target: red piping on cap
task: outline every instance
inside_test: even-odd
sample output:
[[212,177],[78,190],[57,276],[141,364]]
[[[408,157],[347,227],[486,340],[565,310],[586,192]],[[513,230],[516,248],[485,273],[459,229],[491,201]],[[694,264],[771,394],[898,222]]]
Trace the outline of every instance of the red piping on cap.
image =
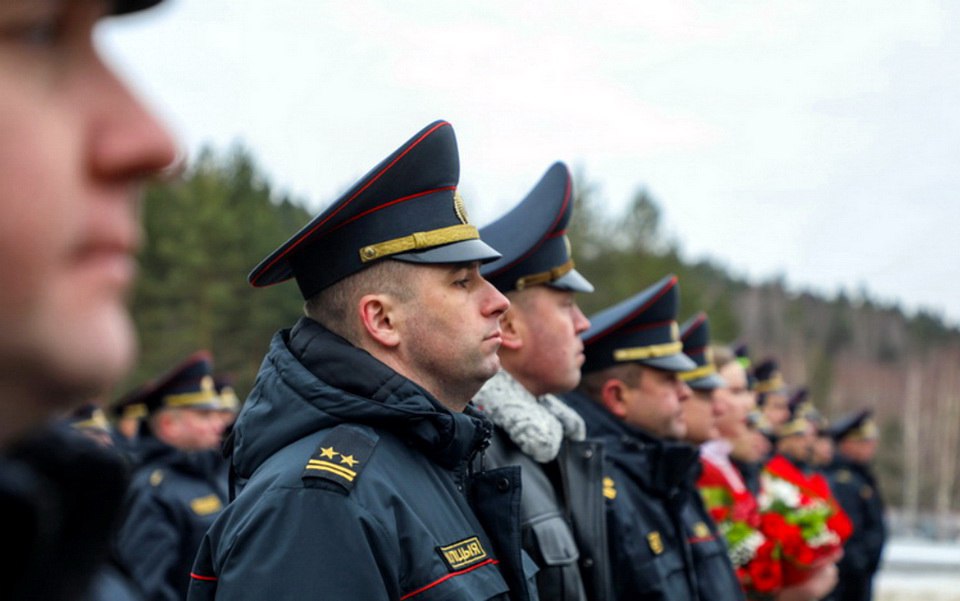
[[611,326],[603,334],[593,338],[588,342],[585,341],[586,344],[592,344],[617,330],[620,324],[627,322],[650,307],[654,303],[677,284],[678,280],[677,276],[673,276],[670,280],[659,293],[655,295],[646,303],[633,312]]

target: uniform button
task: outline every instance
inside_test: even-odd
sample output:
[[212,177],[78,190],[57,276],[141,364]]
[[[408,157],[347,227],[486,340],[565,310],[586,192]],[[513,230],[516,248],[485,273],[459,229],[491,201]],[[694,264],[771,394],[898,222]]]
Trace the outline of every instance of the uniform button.
[[502,492],[506,491],[510,488],[510,484],[508,478],[499,478],[496,484],[498,490]]
[[588,459],[592,458],[594,454],[594,450],[592,448],[588,448],[584,450],[583,456],[587,459]]
[[581,563],[582,567],[587,568],[592,568],[594,564],[594,563],[593,559],[589,557],[586,557],[582,559]]

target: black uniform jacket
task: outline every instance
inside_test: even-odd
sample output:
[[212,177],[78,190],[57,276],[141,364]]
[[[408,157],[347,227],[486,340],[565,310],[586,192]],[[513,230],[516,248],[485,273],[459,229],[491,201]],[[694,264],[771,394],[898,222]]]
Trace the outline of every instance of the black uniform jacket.
[[493,466],[516,465],[521,466],[522,482],[521,514],[522,518],[523,546],[540,568],[537,577],[539,595],[542,600],[571,601],[578,600],[605,601],[610,598],[608,569],[609,563],[602,488],[602,449],[598,442],[564,440],[555,459],[544,464],[539,463],[522,451],[500,427],[494,429],[493,441],[485,456],[485,464]]
[[216,598],[233,601],[315,599],[334,600],[535,599],[535,565],[520,549],[518,468],[471,474],[467,466],[489,437],[490,424],[471,409],[459,414],[447,410],[425,390],[306,317],[291,330],[275,335],[255,385],[233,429],[232,458],[239,493],[207,533],[196,561],[189,597],[193,601]]
[[742,600],[743,594],[727,554],[725,544],[704,507],[695,485],[700,470],[698,450],[690,445],[660,440],[617,419],[595,402],[575,391],[564,398],[580,413],[588,424],[588,434],[604,442],[606,474],[603,491],[607,501],[607,519],[615,598],[622,600]]
[[850,519],[853,526],[853,532],[844,545],[844,554],[839,564],[841,578],[845,575],[871,575],[878,570],[886,537],[886,530],[884,520],[884,504],[875,477],[867,465],[848,460],[838,453],[834,461],[827,470],[828,482],[835,497]]
[[[20,439],[0,455],[0,538],[8,552],[0,566],[1,598],[10,600],[43,599],[48,601],[107,598],[95,595],[91,583],[108,570],[110,540],[114,532],[128,478],[127,467],[119,456],[104,449],[75,432],[51,428]],[[112,598],[123,600],[132,597],[119,595]]]
[[203,535],[229,500],[226,465],[218,451],[185,452],[156,439],[144,428],[137,447],[141,464],[136,468],[127,497],[124,520],[116,542],[117,553],[124,567],[141,587],[148,601],[171,601],[185,599],[190,580],[190,572]]

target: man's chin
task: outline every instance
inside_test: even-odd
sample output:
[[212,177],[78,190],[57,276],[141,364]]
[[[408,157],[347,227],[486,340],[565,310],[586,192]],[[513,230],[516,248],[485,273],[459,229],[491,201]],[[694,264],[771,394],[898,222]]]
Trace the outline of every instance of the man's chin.
[[48,372],[58,388],[71,397],[87,398],[108,392],[124,377],[133,366],[136,356],[136,342],[133,326],[127,314],[123,311],[109,313],[87,321],[80,327],[68,328],[66,324],[56,347],[49,358]]

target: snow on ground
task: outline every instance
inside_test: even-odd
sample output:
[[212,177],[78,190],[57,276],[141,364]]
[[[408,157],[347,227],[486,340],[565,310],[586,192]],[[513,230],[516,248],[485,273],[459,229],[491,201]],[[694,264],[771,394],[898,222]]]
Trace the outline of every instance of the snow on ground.
[[875,601],[960,601],[960,544],[931,541],[920,539],[895,539],[889,542],[885,550],[882,568],[875,581]]

